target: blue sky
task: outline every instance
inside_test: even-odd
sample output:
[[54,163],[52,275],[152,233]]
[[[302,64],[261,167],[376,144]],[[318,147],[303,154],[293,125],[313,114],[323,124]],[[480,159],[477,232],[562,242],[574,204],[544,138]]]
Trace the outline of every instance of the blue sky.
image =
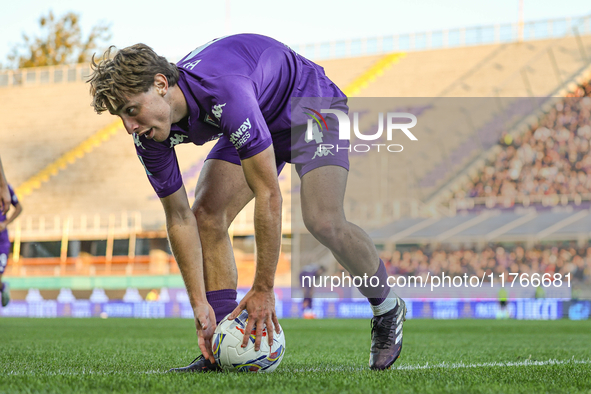
[[[452,28],[516,22],[518,18],[519,0],[498,0],[494,2],[478,0],[414,0],[353,0],[336,1],[330,0],[300,0],[294,3],[267,0],[151,1],[105,0],[92,2],[81,0],[61,0],[50,5],[46,0],[22,0],[3,7],[0,13],[0,62],[4,62],[11,46],[21,41],[22,32],[30,34],[36,33],[39,16],[51,9],[59,15],[71,10],[81,14],[83,29],[88,32],[91,26],[102,20],[112,23],[112,44],[121,47],[144,41],[158,52],[174,61],[189,52],[195,47],[212,39],[230,33],[252,32],[272,36],[289,45],[312,43],[333,40],[415,32]],[[591,15],[591,2],[587,0],[523,0],[524,21]],[[230,6],[229,14],[225,6],[228,2]]]

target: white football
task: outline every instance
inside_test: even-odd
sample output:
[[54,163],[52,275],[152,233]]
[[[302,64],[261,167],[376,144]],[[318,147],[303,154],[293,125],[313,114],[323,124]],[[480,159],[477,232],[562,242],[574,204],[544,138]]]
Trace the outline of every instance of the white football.
[[273,332],[273,344],[270,348],[267,338],[267,327],[263,329],[263,337],[261,341],[260,349],[257,353],[254,348],[255,336],[256,331],[253,329],[246,347],[241,347],[248,318],[248,313],[244,310],[238,317],[233,320],[228,320],[227,317],[222,320],[215,330],[213,338],[213,353],[216,361],[224,371],[241,372],[271,372],[275,370],[280,363],[285,353],[285,339],[283,331],[280,326],[280,333]]

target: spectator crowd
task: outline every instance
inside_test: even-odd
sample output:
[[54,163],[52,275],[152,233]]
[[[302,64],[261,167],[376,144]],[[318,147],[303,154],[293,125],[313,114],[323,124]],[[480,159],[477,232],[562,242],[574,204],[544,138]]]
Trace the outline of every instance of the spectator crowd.
[[591,193],[591,152],[589,148],[591,137],[591,81],[579,86],[562,101],[557,104],[522,136],[513,138],[510,134],[503,134],[500,143],[504,148],[494,160],[487,162],[484,169],[477,175],[460,191],[456,193],[455,198],[496,197],[503,197],[515,199],[553,195],[582,195]]
[[429,272],[431,276],[439,275],[443,272],[449,276],[475,275],[479,277],[492,273],[496,276],[505,273],[505,277],[509,279],[509,273],[526,273],[530,275],[536,273],[542,275],[546,273],[553,274],[558,273],[563,276],[570,273],[573,281],[586,282],[591,281],[591,244],[583,248],[572,246],[540,245],[530,248],[519,246],[508,248],[498,244],[486,246],[481,252],[471,248],[462,248],[456,249],[439,247],[433,250],[428,246],[390,252],[382,251],[381,257],[385,264],[389,275],[393,276],[404,275],[426,276]]

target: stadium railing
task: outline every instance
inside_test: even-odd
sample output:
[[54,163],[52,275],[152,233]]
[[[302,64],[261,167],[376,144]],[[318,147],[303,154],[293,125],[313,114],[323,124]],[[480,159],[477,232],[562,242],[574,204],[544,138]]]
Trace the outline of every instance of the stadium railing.
[[[51,275],[80,274],[90,275],[118,273],[131,274],[140,272],[154,274],[179,272],[171,253],[155,248],[150,248],[148,254],[136,251],[138,240],[162,240],[166,243],[166,232],[164,227],[153,227],[149,220],[154,216],[151,212],[130,212],[124,211],[117,214],[111,214],[70,215],[65,218],[59,215],[27,216],[23,219],[19,218],[10,227],[10,239],[13,244],[13,252],[10,257],[13,275],[47,274]],[[229,230],[233,241],[237,236],[252,235],[253,217],[242,211],[235,220]],[[37,244],[45,242],[52,243],[58,251],[54,251],[52,257],[23,257],[23,245],[30,243]],[[83,241],[103,242],[102,251],[97,256],[75,250],[72,243]],[[283,218],[283,234],[291,233],[291,211],[284,207]],[[240,253],[236,260],[241,264],[253,260],[253,253]],[[125,250],[123,255],[115,250],[116,241]],[[248,271],[246,264],[243,269]]]
[[17,86],[31,86],[47,84],[61,84],[81,82],[85,82],[90,74],[90,68],[88,64],[84,63],[85,64],[66,65],[39,67],[34,67],[22,69],[10,70],[0,70],[0,87]]
[[310,44],[292,45],[292,48],[306,57],[317,60],[371,55],[396,51],[417,51],[479,45],[494,44],[565,37],[575,34],[591,34],[591,15],[586,16],[544,20],[522,23],[501,24],[405,34],[332,41]]
[[548,207],[573,205],[578,206],[585,203],[591,204],[591,193],[585,194],[562,194],[544,195],[522,196],[511,197],[503,196],[478,197],[472,198],[457,198],[450,200],[449,208],[451,213],[455,214],[457,211],[466,210],[470,210],[481,207],[490,209],[497,208],[504,208],[537,206]]

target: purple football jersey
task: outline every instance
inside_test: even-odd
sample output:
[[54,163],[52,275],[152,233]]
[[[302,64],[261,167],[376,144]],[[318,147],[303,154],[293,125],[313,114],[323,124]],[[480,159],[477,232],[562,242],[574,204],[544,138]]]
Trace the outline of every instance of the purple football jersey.
[[[177,191],[182,186],[182,179],[173,146],[183,143],[190,143],[201,145],[224,136],[233,144],[242,160],[260,153],[272,144],[272,135],[291,130],[292,124],[290,98],[295,97],[346,97],[326,76],[322,68],[301,56],[283,44],[271,38],[253,34],[240,34],[217,39],[197,48],[177,63],[180,74],[178,85],[187,100],[189,116],[182,121],[171,126],[170,136],[164,141],[160,142],[133,135],[137,153],[145,168],[152,186],[160,198],[165,197]],[[275,150],[290,150],[289,144],[279,147],[274,145]],[[302,116],[301,122],[294,119],[294,125],[305,124],[306,118]]]
[[[17,196],[14,191],[11,185],[7,185],[10,193],[11,199],[11,204],[14,206],[18,205],[19,202]],[[9,243],[8,230],[3,230],[5,231],[0,232],[0,243]],[[6,220],[6,216],[1,212],[0,213],[0,222],[2,222]]]

